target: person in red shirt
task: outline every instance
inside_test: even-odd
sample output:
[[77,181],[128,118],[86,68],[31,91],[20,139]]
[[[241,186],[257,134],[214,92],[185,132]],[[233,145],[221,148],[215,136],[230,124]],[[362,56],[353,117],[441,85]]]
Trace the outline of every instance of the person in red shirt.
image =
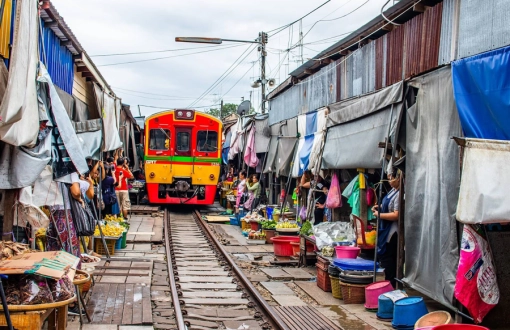
[[131,207],[127,182],[128,179],[133,179],[134,177],[129,169],[125,158],[119,158],[117,161],[117,165],[115,173],[117,179],[118,185],[115,189],[119,206],[124,218],[127,219],[128,213]]

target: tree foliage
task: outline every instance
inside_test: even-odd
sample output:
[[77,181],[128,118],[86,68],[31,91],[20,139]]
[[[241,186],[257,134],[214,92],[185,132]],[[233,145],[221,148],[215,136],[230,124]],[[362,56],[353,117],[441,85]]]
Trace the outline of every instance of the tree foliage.
[[[237,104],[230,103],[226,103],[223,105],[223,109],[221,112],[221,117],[223,118],[233,113],[236,113],[238,106]],[[220,116],[220,109],[218,108],[211,108],[209,109],[204,112],[213,116],[221,119]],[[252,107],[250,110],[250,114],[254,114],[256,112],[255,111]]]

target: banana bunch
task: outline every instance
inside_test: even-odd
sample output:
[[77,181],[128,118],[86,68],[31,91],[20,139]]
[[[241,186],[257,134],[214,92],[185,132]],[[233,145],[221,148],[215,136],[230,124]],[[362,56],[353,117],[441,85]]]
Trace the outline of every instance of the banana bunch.
[[105,216],[104,220],[109,221],[121,222],[125,220],[123,218],[122,215],[117,216],[111,215],[110,216],[109,214]]
[[283,222],[279,222],[276,226],[276,228],[289,229],[298,228],[298,225],[295,223],[291,223],[287,221]]
[[[124,231],[124,228],[120,226],[112,226],[108,224],[106,225],[101,225],[101,228],[104,236],[113,237],[117,237],[122,235]],[[94,232],[94,236],[100,236],[99,226],[98,228],[97,224]]]

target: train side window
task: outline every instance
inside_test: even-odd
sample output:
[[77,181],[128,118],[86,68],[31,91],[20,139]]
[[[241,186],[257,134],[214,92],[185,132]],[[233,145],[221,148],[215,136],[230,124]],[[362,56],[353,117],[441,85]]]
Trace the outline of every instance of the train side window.
[[189,151],[190,147],[190,133],[188,132],[178,132],[177,135],[177,151],[181,152],[185,152]]
[[149,149],[152,150],[169,150],[170,138],[171,140],[170,134],[171,134],[169,130],[168,129],[164,129],[158,128],[160,129],[151,129],[149,133]]
[[217,144],[218,146],[218,136],[217,132],[213,131],[199,131],[197,135],[197,150],[200,152],[216,152],[218,149]]

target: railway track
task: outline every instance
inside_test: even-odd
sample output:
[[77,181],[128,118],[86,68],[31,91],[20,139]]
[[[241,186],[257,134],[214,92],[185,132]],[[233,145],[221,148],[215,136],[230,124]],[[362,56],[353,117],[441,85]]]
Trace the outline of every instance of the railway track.
[[169,282],[174,310],[175,328],[179,330],[194,329],[237,329],[244,324],[249,325],[249,330],[264,329],[290,329],[268,304],[242,272],[224,249],[210,230],[208,225],[202,220],[198,211],[183,213],[176,213],[165,210],[164,217],[166,254],[169,273]]

